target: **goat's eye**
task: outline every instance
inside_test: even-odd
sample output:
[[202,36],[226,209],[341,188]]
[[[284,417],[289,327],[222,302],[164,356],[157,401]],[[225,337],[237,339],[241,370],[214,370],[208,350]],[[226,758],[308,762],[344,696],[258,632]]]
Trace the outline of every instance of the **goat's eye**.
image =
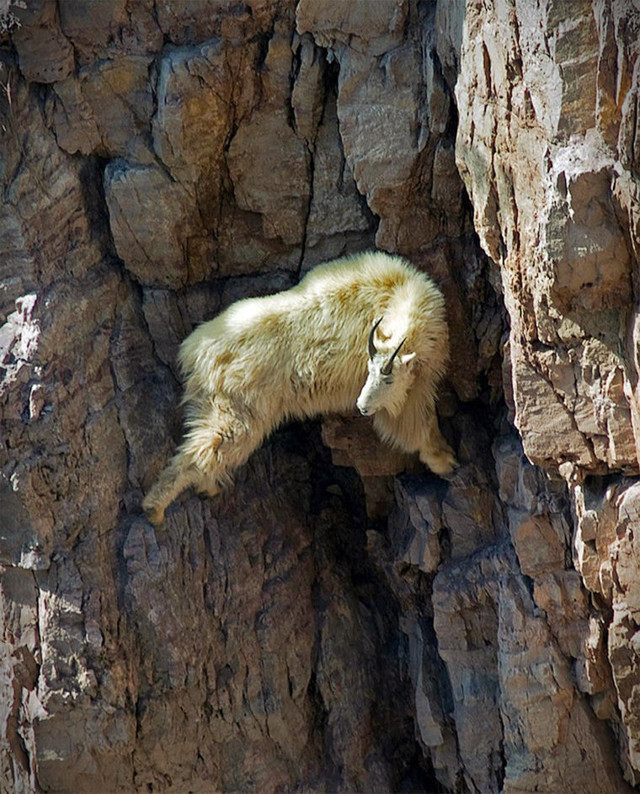
[[389,385],[393,384],[393,378],[391,377],[385,377],[383,381],[385,384]]

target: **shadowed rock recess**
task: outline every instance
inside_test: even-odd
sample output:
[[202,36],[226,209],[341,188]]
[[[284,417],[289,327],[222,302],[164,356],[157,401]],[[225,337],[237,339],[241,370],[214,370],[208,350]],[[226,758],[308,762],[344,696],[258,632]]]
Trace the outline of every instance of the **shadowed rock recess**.
[[[621,794],[640,784],[640,309],[640,13],[636,2],[595,0],[296,0],[0,0],[0,792],[201,792],[458,792]],[[176,347],[194,326],[238,298],[285,289],[323,259],[375,247],[406,256],[442,284],[452,332],[451,368],[438,402],[441,426],[461,464],[446,481],[380,445],[366,420],[336,416],[281,428],[238,474],[235,488],[214,501],[186,492],[157,531],[141,515],[140,501],[181,435]]]

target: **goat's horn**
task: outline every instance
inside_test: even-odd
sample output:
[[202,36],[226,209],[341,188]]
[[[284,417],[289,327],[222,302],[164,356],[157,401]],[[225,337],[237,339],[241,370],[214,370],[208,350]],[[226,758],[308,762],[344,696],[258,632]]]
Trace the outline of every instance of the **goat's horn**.
[[381,322],[384,317],[380,317],[374,324],[369,336],[368,343],[368,348],[370,360],[374,358],[377,352],[375,347],[374,340],[375,331]]
[[406,341],[406,338],[401,341],[401,342],[391,356],[389,360],[382,370],[382,375],[387,376],[391,374],[393,363],[396,356]]

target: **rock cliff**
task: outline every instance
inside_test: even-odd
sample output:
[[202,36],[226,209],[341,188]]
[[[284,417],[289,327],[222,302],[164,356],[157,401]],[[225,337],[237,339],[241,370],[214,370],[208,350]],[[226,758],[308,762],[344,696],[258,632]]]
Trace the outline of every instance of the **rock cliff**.
[[[567,792],[619,794],[640,784],[640,438],[638,264],[640,253],[640,8],[631,0],[502,0],[493,4],[468,0],[1,0],[0,5],[0,639],[0,790],[10,792]],[[439,401],[441,428],[456,450],[461,466],[445,481],[373,440],[368,422],[334,417],[283,428],[241,469],[234,489],[215,501],[186,493],[155,531],[140,512],[140,499],[181,435],[176,347],[195,325],[239,297],[285,289],[320,260],[374,246],[409,257],[444,288],[452,333],[452,364]]]

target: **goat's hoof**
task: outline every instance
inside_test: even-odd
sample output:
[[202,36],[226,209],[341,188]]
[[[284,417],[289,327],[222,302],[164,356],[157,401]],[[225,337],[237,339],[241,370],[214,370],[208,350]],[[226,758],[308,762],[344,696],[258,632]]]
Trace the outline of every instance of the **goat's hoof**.
[[458,465],[457,459],[451,449],[443,452],[426,454],[420,453],[420,460],[432,470],[436,474],[442,476],[450,475]]
[[152,504],[146,504],[146,499],[142,504],[143,509],[146,516],[150,523],[157,527],[163,523],[164,519],[164,510]]

